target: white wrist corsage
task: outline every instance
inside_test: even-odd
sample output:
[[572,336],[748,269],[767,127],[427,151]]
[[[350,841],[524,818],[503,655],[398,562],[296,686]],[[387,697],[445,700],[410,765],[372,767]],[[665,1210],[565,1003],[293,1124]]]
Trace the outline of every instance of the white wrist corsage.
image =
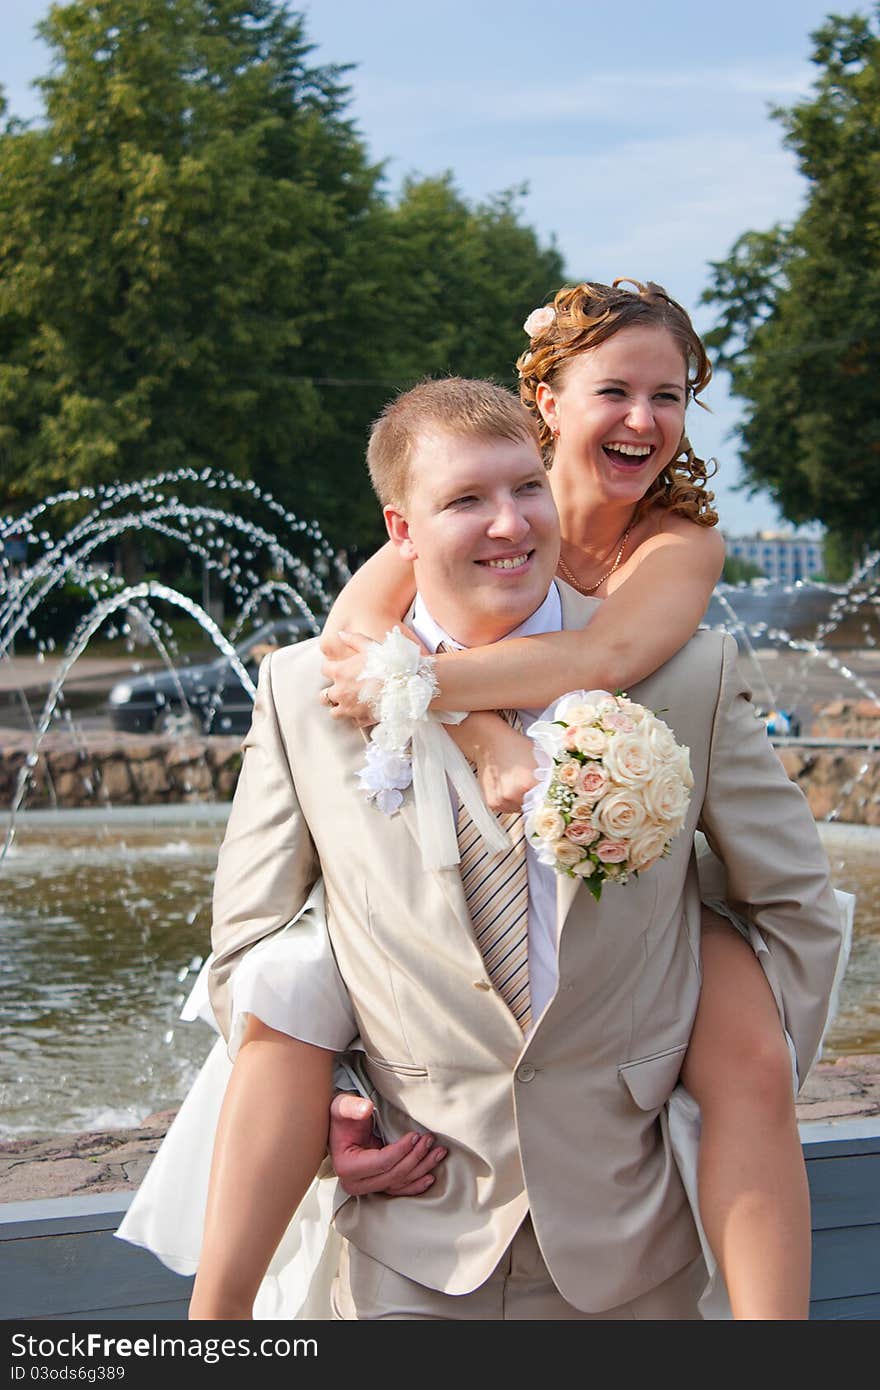
[[477,783],[463,754],[442,730],[442,724],[457,724],[467,716],[462,712],[431,711],[430,704],[439,690],[433,657],[423,655],[418,645],[395,627],[381,643],[371,643],[360,679],[377,722],[371,732],[365,762],[357,777],[361,788],[383,814],[391,816],[400,809],[406,789],[413,785],[424,868],[450,867],[460,862],[456,830],[447,781],[448,776],[494,854],[509,847],[509,839],[483,801]]
[[[359,682],[366,687],[367,700],[376,721],[371,733],[365,764],[359,775],[360,786],[384,814],[393,815],[402,804],[403,792],[412,782],[411,739],[416,724],[431,717],[429,711],[431,701],[438,692],[433,657],[423,655],[416,643],[404,636],[399,627],[395,627],[381,643],[371,643]],[[462,716],[450,716],[450,722],[457,722]]]

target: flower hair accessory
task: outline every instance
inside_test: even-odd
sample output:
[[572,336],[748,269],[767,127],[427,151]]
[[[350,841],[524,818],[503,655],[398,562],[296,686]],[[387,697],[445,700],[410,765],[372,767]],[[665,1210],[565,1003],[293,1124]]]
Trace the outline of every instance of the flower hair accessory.
[[526,832],[541,862],[568,876],[582,878],[598,902],[605,882],[625,883],[668,854],[671,842],[684,823],[693,784],[688,749],[679,744],[663,720],[625,695],[596,690],[567,694],[527,731],[535,743],[539,768],[537,785],[525,797]]
[[530,313],[523,324],[523,328],[530,338],[536,337],[554,324],[556,316],[554,308],[550,304],[535,309]]
[[448,777],[494,855],[510,847],[509,838],[484,803],[476,781],[463,754],[442,730],[442,723],[457,724],[467,716],[464,712],[431,711],[430,703],[439,690],[435,674],[435,658],[423,654],[418,645],[395,627],[381,643],[370,643],[360,681],[364,686],[366,699],[377,722],[371,732],[365,762],[357,777],[361,788],[378,809],[390,817],[401,808],[404,793],[412,783],[417,816],[423,866],[428,869],[451,867],[460,863],[457,833],[447,781]]

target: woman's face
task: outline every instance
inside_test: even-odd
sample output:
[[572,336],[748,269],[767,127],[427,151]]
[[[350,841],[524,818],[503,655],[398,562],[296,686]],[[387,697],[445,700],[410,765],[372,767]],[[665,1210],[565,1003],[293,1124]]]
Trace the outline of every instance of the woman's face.
[[668,331],[660,327],[634,326],[622,330],[597,347],[581,353],[567,363],[553,387],[543,384],[538,389],[538,404],[551,428],[558,431],[550,482],[593,482],[602,500],[636,503],[677,454],[684,429],[686,401],[686,368],[681,347]]

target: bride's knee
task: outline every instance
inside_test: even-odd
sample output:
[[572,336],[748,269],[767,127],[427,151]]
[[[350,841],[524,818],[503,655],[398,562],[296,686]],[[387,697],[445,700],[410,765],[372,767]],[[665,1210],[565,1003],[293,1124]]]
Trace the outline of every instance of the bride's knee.
[[729,1038],[727,1046],[701,1053],[691,1045],[682,1077],[705,1113],[722,1110],[730,1115],[749,1116],[768,1124],[789,1121],[794,1113],[794,1091],[792,1067],[788,1047],[778,1020],[774,1030],[749,1027],[747,1022],[734,1038]]

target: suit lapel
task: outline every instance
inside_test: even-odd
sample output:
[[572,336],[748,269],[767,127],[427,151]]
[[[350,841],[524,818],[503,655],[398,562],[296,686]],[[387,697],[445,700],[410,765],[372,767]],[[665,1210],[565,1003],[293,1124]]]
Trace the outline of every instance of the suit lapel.
[[472,927],[461,882],[461,876],[458,866],[446,869],[426,870],[421,867],[421,844],[418,829],[418,820],[411,787],[404,795],[403,803],[398,813],[412,839],[415,858],[415,870],[417,877],[428,875],[439,884],[447,899],[452,910],[469,939],[473,939]]
[[[423,881],[423,876],[429,875],[440,887],[456,920],[456,936],[462,932],[479,957],[479,950],[474,939],[473,929],[462,886],[460,872],[457,866],[447,869],[427,871],[421,867],[421,843],[418,831],[418,820],[411,786],[404,794],[403,803],[398,813],[412,838],[416,857],[415,868],[417,881]],[[404,626],[411,629],[416,608],[414,603],[404,618]]]

